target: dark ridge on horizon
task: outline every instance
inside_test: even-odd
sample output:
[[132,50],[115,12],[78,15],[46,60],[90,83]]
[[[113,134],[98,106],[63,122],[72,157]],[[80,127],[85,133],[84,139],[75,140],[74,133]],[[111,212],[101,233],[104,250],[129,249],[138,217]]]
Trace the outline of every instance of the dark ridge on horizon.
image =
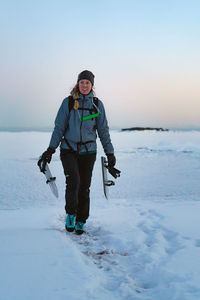
[[129,128],[122,128],[121,131],[140,131],[149,130],[164,131],[169,131],[169,129],[160,128],[156,127],[133,127]]

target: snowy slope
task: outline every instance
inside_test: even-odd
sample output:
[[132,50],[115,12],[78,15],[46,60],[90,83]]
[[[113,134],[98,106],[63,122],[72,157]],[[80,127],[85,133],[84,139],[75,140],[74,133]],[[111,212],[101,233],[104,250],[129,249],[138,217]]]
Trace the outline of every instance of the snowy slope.
[[117,166],[122,172],[121,178],[117,179],[115,187],[111,187],[109,202],[104,198],[101,179],[100,156],[103,152],[100,145],[91,188],[91,213],[86,226],[87,234],[78,236],[73,233],[66,233],[64,229],[65,216],[64,209],[64,178],[58,150],[50,166],[53,174],[56,175],[60,195],[59,199],[54,198],[42,175],[36,166],[37,158],[48,145],[50,133],[28,132],[14,133],[0,132],[1,147],[0,152],[0,168],[1,172],[0,197],[0,300],[20,299],[55,300],[70,299],[93,300],[108,299],[133,300],[137,299],[168,300],[200,299],[199,275],[200,271],[200,236],[199,231],[200,187],[199,183],[200,173],[200,132],[121,132],[113,131],[111,134],[118,162]]

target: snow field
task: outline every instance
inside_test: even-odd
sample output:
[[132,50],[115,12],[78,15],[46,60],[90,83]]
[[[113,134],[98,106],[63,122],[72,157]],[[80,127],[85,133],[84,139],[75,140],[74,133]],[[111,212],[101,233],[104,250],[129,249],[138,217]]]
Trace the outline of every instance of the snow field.
[[65,184],[58,150],[50,165],[51,171],[56,176],[59,193],[59,199],[54,198],[45,182],[44,176],[39,172],[36,163],[38,157],[48,145],[50,134],[37,132],[11,133],[0,133],[1,148],[0,153],[0,168],[1,172],[0,197],[0,300],[20,299],[63,300],[68,299],[79,300],[93,299],[126,300],[195,300],[200,298],[199,276],[200,272],[200,238],[199,231],[200,187],[199,183],[200,173],[200,157],[199,132],[116,132],[111,132],[117,155],[117,166],[122,172],[122,176],[116,180],[116,186],[110,188],[110,201],[104,199],[101,178],[100,157],[103,153],[100,144],[94,171],[91,192],[91,211],[86,227],[87,234],[81,236],[65,232],[64,194]]

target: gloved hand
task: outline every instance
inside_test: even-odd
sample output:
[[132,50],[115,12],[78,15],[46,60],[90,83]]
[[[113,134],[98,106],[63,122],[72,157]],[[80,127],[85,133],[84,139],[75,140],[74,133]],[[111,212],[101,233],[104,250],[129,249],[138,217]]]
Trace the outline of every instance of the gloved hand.
[[40,171],[44,173],[46,168],[46,164],[49,163],[50,163],[52,156],[53,153],[55,153],[55,149],[49,147],[41,156],[37,164],[39,166],[40,170]]
[[114,167],[116,163],[116,159],[114,155],[115,154],[105,154],[107,155],[108,163],[108,168],[113,168]]

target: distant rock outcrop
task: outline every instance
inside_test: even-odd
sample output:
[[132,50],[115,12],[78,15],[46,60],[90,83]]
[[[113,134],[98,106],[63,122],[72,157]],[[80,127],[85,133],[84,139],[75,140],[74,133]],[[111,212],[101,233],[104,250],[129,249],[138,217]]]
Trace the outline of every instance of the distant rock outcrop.
[[132,127],[130,128],[123,128],[120,130],[125,131],[140,131],[149,130],[164,131],[169,131],[169,129],[160,128],[146,127]]

